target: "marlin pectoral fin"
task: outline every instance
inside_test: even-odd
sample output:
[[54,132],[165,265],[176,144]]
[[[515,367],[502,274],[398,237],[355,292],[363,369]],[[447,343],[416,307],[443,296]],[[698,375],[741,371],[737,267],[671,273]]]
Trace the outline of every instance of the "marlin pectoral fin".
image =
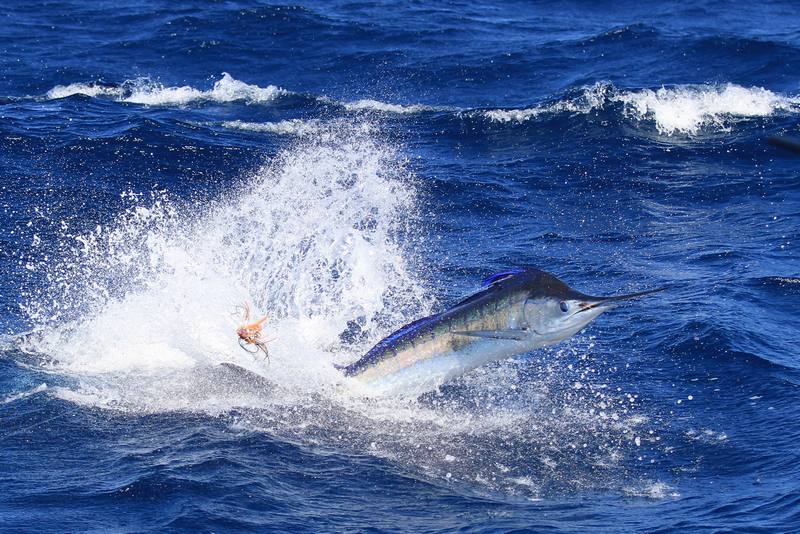
[[496,339],[504,339],[521,341],[528,336],[528,331],[524,329],[507,329],[505,330],[485,330],[463,331],[454,331],[453,333],[461,335],[476,337]]

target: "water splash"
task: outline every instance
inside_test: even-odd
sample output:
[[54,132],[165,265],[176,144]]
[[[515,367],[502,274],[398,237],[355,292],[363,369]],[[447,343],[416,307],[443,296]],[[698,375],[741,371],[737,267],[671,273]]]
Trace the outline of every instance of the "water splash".
[[[202,206],[187,206],[159,194],[149,201],[130,195],[130,206],[111,225],[80,236],[66,235],[61,259],[31,263],[32,272],[44,275],[48,290],[29,294],[26,309],[39,328],[22,343],[28,351],[47,355],[41,367],[69,378],[69,384],[53,386],[52,393],[71,402],[137,414],[185,410],[228,418],[232,425],[329,449],[386,458],[401,469],[437,482],[454,483],[533,498],[553,490],[624,486],[626,450],[639,447],[637,429],[648,424],[626,395],[610,391],[590,363],[573,368],[571,361],[585,361],[590,345],[539,353],[539,360],[510,361],[475,370],[441,391],[416,399],[366,399],[335,370],[331,363],[350,360],[394,328],[431,310],[433,303],[417,270],[418,202],[414,176],[408,171],[401,153],[379,138],[375,124],[334,121],[303,137],[239,183],[234,193]],[[271,363],[255,361],[236,345],[237,304],[252,302],[256,313],[271,313],[265,335],[270,338]],[[258,374],[242,373],[219,363],[231,361]]]
[[63,236],[73,244],[58,262],[33,263],[30,268],[47,278],[47,298],[31,295],[25,308],[34,323],[48,327],[40,336],[38,350],[51,354],[66,368],[88,372],[189,367],[224,359],[232,350],[231,329],[238,319],[230,315],[245,300],[271,315],[270,336],[277,337],[273,359],[291,361],[302,346],[317,353],[320,368],[332,360],[318,351],[341,348],[340,335],[354,319],[368,332],[376,321],[393,322],[424,308],[424,291],[411,272],[401,236],[412,231],[415,201],[413,179],[396,152],[370,138],[370,126],[335,126],[319,137],[293,146],[245,180],[236,193],[207,206],[182,206],[165,198],[157,198],[146,206],[136,202],[108,228],[99,227],[88,235]]

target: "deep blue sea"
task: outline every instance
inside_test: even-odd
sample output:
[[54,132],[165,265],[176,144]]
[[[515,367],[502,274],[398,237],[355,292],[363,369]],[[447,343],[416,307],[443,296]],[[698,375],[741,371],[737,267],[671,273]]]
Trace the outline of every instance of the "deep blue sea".
[[[795,2],[672,2],[356,1],[294,2],[165,0],[12,2],[0,16],[0,532],[800,532],[800,155],[768,143],[771,136],[800,136],[800,16]],[[419,398],[368,398],[352,387],[333,366],[351,363],[395,328],[468,296],[493,272],[536,265],[588,294],[612,294],[668,286],[668,291],[619,307],[560,345],[481,367]],[[246,302],[257,315],[268,314],[269,361],[240,349],[235,335]]]

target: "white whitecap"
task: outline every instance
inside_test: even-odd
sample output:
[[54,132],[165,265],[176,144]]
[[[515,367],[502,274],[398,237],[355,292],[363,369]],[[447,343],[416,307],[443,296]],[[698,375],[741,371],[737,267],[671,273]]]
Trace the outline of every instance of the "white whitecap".
[[544,107],[539,107],[519,109],[508,109],[510,110],[498,109],[488,110],[483,112],[484,117],[494,122],[504,123],[515,122],[519,123],[524,122],[532,118],[536,118],[542,114],[547,112],[547,108],[543,106]]
[[800,112],[800,99],[782,95],[761,87],[745,87],[730,83],[718,85],[685,85],[655,89],[619,90],[606,83],[598,83],[584,89],[579,96],[519,109],[495,109],[482,111],[477,114],[497,123],[521,123],[547,114],[568,113],[585,114],[614,103],[621,104],[624,116],[644,124],[653,123],[658,132],[665,135],[684,134],[695,135],[706,129],[729,131],[733,120],[770,116],[778,112]]
[[[56,86],[46,93],[46,98],[50,99],[63,98],[78,94],[94,97],[110,97],[118,101],[154,106],[181,106],[196,102],[210,101],[223,103],[240,102],[251,104],[262,104],[271,102],[284,95],[293,94],[288,90],[272,85],[264,87],[237,80],[227,73],[223,73],[221,78],[214,83],[211,89],[203,90],[189,85],[169,86],[145,77],[126,81],[118,87],[105,86],[94,83],[76,83]],[[350,102],[339,102],[323,96],[316,98],[321,103],[343,106],[347,111],[358,112],[369,111],[398,114],[412,114],[433,111],[453,110],[453,108],[438,107],[421,104],[404,105],[385,102],[373,99],[363,99]]]
[[372,99],[363,99],[351,102],[346,102],[342,104],[348,111],[375,111],[387,113],[404,114],[412,114],[430,111],[435,111],[445,109],[421,104],[404,105],[388,103]]
[[313,120],[291,119],[274,122],[248,122],[239,120],[229,121],[225,121],[221,123],[224,128],[256,132],[272,133],[282,135],[309,136],[321,130],[322,126],[319,120]]
[[119,97],[123,94],[123,90],[119,87],[105,86],[92,83],[73,83],[68,85],[58,85],[49,90],[46,94],[46,99],[57,99],[66,98],[75,95],[82,95],[92,97],[106,96]]
[[208,101],[224,103],[241,101],[248,103],[267,103],[291,92],[273,85],[263,87],[243,82],[234,78],[229,73],[223,73],[222,78],[216,81],[210,90],[203,90],[190,86],[168,86],[147,78],[140,78],[126,81],[118,87],[105,86],[94,83],[75,83],[64,86],[56,86],[46,93],[46,98],[51,99],[63,98],[79,94],[91,97],[110,97],[118,101],[154,106],[176,106],[185,105],[195,102]]
[[479,115],[494,122],[503,123],[521,123],[547,114],[566,113],[585,114],[604,105],[612,89],[609,84],[599,82],[591,86],[584,88],[579,96],[520,109],[492,109],[479,112]]
[[769,116],[778,111],[797,111],[797,100],[783,96],[761,87],[744,87],[729,83],[721,85],[709,85],[664,87],[655,90],[649,89],[622,92],[614,96],[613,100],[620,102],[624,105],[624,112],[628,117],[642,121],[653,121],[659,133],[670,135],[677,133],[697,134],[704,128],[727,129],[730,118],[748,118]]
[[189,86],[167,87],[149,80],[139,80],[129,83],[131,92],[121,100],[128,102],[155,106],[160,105],[183,105],[198,101],[211,101],[223,103],[242,101],[249,103],[264,103],[272,101],[289,92],[272,85],[262,87],[237,80],[227,73],[223,73],[222,78],[214,83],[212,89],[204,91]]

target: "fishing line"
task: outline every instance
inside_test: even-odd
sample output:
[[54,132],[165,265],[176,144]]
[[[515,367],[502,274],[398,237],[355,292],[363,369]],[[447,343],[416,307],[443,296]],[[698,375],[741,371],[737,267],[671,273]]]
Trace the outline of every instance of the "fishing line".
[[76,406],[66,411],[65,412],[35,423],[13,431],[2,435],[0,435],[0,442],[1,442],[8,438],[39,426],[58,419],[72,414],[76,412],[82,408],[81,406]]

